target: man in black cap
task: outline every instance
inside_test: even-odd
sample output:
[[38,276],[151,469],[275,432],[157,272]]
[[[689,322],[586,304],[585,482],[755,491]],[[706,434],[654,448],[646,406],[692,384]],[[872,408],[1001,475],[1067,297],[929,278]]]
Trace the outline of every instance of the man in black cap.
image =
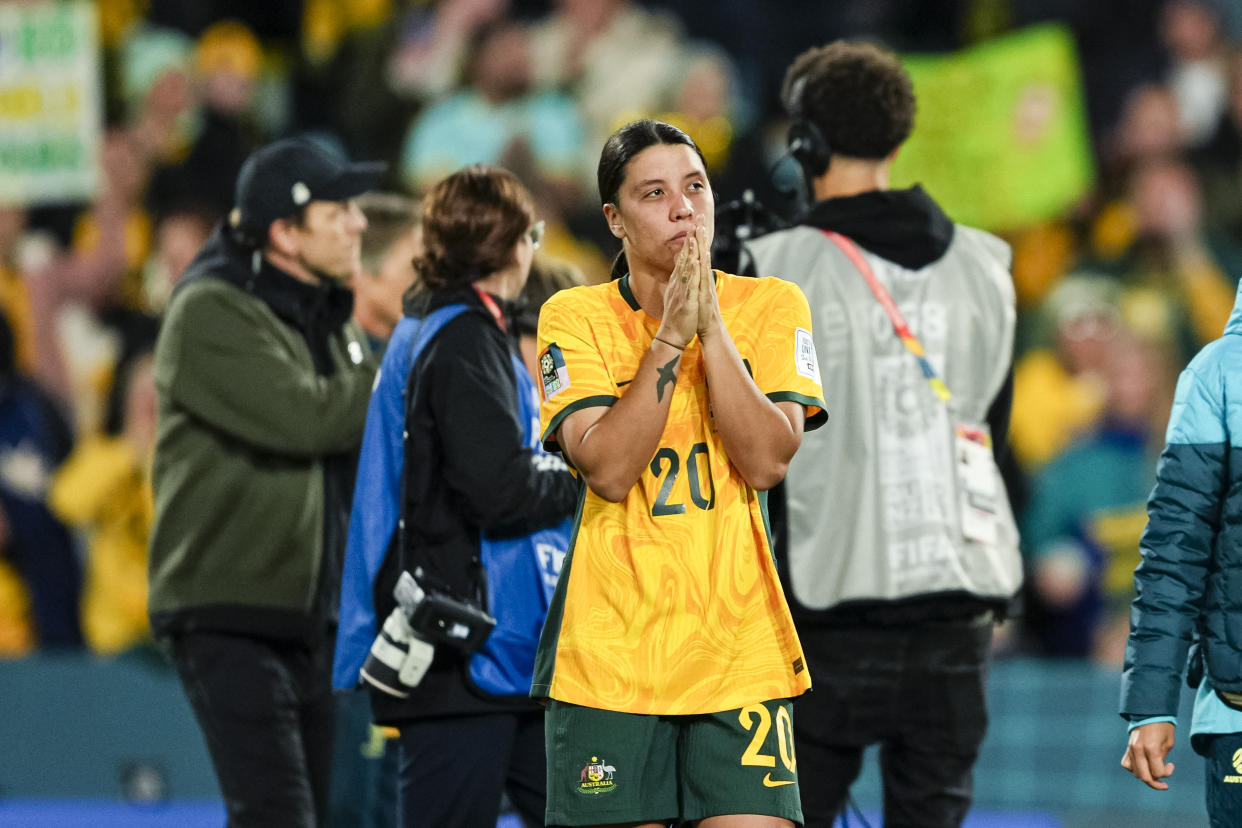
[[359,267],[360,238],[367,222],[353,199],[377,184],[383,165],[349,163],[308,140],[288,139],[261,148],[244,163],[236,183],[234,208],[190,265],[169,302],[155,354],[159,424],[154,463],[155,520],[150,549],[150,613],[154,633],[166,641],[212,756],[231,826],[316,826],[325,822],[333,726],[330,676],[340,574],[356,454],[376,367],[362,331],[351,321],[352,296],[345,283]]

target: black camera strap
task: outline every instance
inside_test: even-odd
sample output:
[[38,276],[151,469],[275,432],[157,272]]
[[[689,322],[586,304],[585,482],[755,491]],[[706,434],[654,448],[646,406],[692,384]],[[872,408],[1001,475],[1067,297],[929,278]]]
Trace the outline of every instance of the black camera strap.
[[[403,467],[400,482],[399,517],[396,537],[397,541],[396,553],[400,571],[409,571],[427,592],[437,592],[487,610],[487,588],[486,571],[482,564],[477,546],[472,552],[470,562],[473,573],[474,595],[462,595],[440,573],[434,561],[429,558],[414,560],[414,551],[407,535],[409,515],[408,508],[407,476],[414,463],[411,435],[415,434],[413,416],[419,373],[415,370],[422,353],[444,325],[462,312],[470,312],[467,304],[445,306],[423,318],[420,323],[423,328],[411,339],[409,369],[404,390]],[[428,325],[433,326],[428,331],[424,328]]]

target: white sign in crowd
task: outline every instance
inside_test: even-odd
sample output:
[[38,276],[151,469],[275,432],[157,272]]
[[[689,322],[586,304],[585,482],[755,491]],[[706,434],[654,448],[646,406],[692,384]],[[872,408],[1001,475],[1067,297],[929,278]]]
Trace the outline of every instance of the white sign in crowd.
[[94,196],[98,183],[98,152],[102,127],[102,102],[98,30],[95,5],[87,0],[50,3],[0,2],[0,204],[21,205],[87,200]]

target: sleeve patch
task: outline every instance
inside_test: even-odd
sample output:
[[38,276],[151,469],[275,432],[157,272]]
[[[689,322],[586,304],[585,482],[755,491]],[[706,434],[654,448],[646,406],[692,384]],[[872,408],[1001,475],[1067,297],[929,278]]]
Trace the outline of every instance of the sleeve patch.
[[570,385],[569,373],[561,350],[557,344],[552,342],[541,353],[539,357],[539,366],[544,398],[550,399]]
[[817,384],[821,384],[821,380],[816,351],[811,331],[798,327],[795,334],[795,357],[797,374],[811,380]]

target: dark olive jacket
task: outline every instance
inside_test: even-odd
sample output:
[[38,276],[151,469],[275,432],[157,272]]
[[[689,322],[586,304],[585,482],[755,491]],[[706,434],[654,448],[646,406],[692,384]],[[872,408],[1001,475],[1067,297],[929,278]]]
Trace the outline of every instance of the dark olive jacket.
[[226,631],[288,639],[320,638],[334,623],[354,464],[376,366],[363,334],[351,320],[352,296],[343,286],[302,283],[257,257],[218,229],[185,273],[169,304],[154,356],[159,422],[153,474],[155,517],[149,556],[151,622],[156,635],[195,630]]

